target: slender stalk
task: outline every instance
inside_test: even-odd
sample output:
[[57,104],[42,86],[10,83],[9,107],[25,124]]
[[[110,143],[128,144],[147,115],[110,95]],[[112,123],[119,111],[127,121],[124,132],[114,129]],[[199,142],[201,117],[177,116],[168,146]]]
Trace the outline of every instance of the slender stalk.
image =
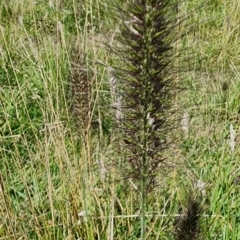
[[147,197],[146,188],[146,179],[144,178],[142,178],[141,193],[141,200],[140,198],[141,204],[141,213],[140,217],[141,227],[141,240],[144,240],[145,239],[146,231],[146,201]]
[[[147,25],[148,17],[148,13],[145,15],[144,28],[144,47],[143,45],[144,51],[144,57],[145,61],[143,67],[144,77],[145,75],[144,84],[145,88],[144,89],[144,93],[143,97],[144,101],[144,114],[143,135],[144,135],[143,140],[143,144],[142,165],[142,171],[141,176],[142,174],[141,185],[141,191],[140,189],[141,195],[141,239],[143,240],[145,239],[146,229],[146,215],[145,217],[146,207],[147,195],[146,188],[147,182],[148,160],[147,156],[148,142],[148,125],[149,103],[150,99],[149,92],[149,79],[150,81],[149,70],[150,63],[149,58],[149,50],[150,44],[149,40],[150,34],[149,32],[150,28],[149,29]],[[148,2],[146,0],[145,5],[145,12],[148,12]]]

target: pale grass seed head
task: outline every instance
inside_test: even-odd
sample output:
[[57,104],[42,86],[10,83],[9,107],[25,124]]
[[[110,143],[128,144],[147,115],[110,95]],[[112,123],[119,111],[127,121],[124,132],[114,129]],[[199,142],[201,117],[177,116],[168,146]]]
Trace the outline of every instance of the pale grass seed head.
[[195,190],[196,188],[204,197],[206,195],[206,191],[205,186],[206,185],[205,182],[202,181],[198,179],[194,186]]
[[181,122],[181,128],[186,138],[187,136],[188,138],[189,130],[189,122],[190,118],[188,113],[186,111],[183,115]]
[[232,154],[233,153],[235,148],[235,143],[236,131],[234,129],[232,123],[230,126],[230,138],[229,143]]

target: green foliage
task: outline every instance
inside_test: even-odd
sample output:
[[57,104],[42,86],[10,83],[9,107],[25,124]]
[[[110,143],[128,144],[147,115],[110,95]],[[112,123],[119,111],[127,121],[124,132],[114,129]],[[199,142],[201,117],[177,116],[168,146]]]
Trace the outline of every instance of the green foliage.
[[[140,235],[139,213],[141,209],[138,198],[139,186],[134,179],[123,179],[116,171],[115,158],[122,162],[122,153],[127,149],[115,150],[112,143],[116,136],[113,115],[115,98],[110,85],[109,65],[128,66],[129,54],[138,58],[144,51],[130,51],[126,48],[127,61],[119,61],[109,50],[109,45],[115,53],[118,48],[116,37],[119,33],[119,22],[113,22],[113,11],[118,3],[124,11],[129,1],[117,1],[95,0],[38,1],[2,0],[0,4],[0,181],[0,239],[137,239]],[[175,217],[180,213],[179,206],[185,206],[186,199],[183,191],[194,183],[204,183],[204,189],[196,188],[195,191],[205,191],[203,198],[203,215],[201,219],[202,233],[205,239],[240,239],[239,218],[239,172],[238,160],[239,152],[239,21],[239,1],[178,1],[178,16],[186,16],[186,25],[190,25],[189,32],[180,24],[178,29],[182,38],[173,45],[173,49],[184,49],[182,58],[172,62],[180,67],[182,62],[190,67],[191,72],[185,72],[180,81],[177,73],[174,79],[189,87],[173,100],[180,120],[185,113],[189,115],[188,134],[179,128],[171,131],[172,139],[180,137],[180,144],[176,143],[170,150],[164,152],[164,158],[169,175],[165,180],[156,173],[156,180],[162,184],[148,195],[148,206],[146,210],[146,239],[173,239]],[[70,51],[76,44],[86,57],[86,68],[93,82],[91,99],[93,103],[91,133],[83,141],[73,126],[69,108],[72,100],[68,94],[71,59]],[[159,70],[156,66],[143,61],[143,64],[135,65],[129,69],[130,73],[141,70],[147,66],[154,68],[150,75]],[[157,95],[150,86],[135,94],[138,100],[147,90],[149,96]],[[235,147],[233,151],[230,146],[230,125],[235,131]],[[153,104],[146,110],[155,116]],[[143,27],[135,25],[137,33],[142,33]],[[145,23],[152,24],[151,14]],[[148,137],[154,137],[156,133],[150,131]],[[149,61],[155,55],[150,50]],[[128,29],[127,35],[133,35],[133,31]],[[139,12],[137,6],[130,11]],[[131,17],[120,19],[127,22]],[[151,30],[145,38],[151,37]],[[177,15],[169,15],[170,20]],[[134,47],[140,43],[136,39]],[[138,81],[144,80],[140,75]],[[144,135],[139,132],[141,140]],[[133,139],[129,133],[128,140]],[[135,122],[137,126],[143,122]],[[185,105],[184,109],[177,107]]]

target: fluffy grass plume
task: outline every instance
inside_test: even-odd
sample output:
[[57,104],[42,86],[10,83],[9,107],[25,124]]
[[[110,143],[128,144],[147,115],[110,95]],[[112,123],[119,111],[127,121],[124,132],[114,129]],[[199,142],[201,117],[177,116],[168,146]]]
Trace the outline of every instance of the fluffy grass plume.
[[117,38],[118,44],[117,54],[119,57],[119,64],[115,69],[115,76],[119,84],[119,89],[122,99],[121,106],[122,116],[120,124],[121,153],[123,154],[124,160],[120,168],[124,174],[134,180],[139,189],[141,197],[141,239],[144,239],[145,233],[145,213],[147,201],[147,193],[152,190],[157,175],[165,158],[163,152],[169,145],[167,136],[173,128],[175,124],[171,121],[172,109],[172,100],[178,91],[177,82],[173,80],[177,69],[173,65],[176,55],[173,45],[177,37],[177,19],[172,16],[177,16],[176,7],[171,1],[163,0],[135,0],[128,3],[125,10],[120,10],[120,16],[122,20],[120,27],[120,33]]

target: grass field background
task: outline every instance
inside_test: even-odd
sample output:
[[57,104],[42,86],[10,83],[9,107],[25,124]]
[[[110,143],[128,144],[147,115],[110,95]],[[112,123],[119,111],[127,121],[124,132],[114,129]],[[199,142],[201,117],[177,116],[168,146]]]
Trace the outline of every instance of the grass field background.
[[[0,4],[0,176],[0,239],[109,239],[138,239],[140,233],[138,191],[132,179],[122,179],[115,163],[124,159],[114,147],[114,108],[115,100],[112,82],[111,67],[116,60],[109,49],[115,47],[115,36],[119,31],[119,27],[114,20],[115,2],[105,0],[43,0],[39,1],[3,0]],[[203,196],[204,212],[201,219],[204,239],[240,239],[240,185],[237,180],[240,175],[239,161],[240,75],[239,63],[240,59],[239,39],[240,1],[212,0],[208,2],[191,0],[179,2],[179,14],[186,17],[186,29],[178,29],[186,35],[177,42],[179,49],[186,48],[182,54],[190,70],[178,77],[185,89],[180,96],[176,96],[176,105],[185,106],[178,111],[179,119],[179,128],[173,133],[179,139],[166,153],[168,168],[165,174],[159,174],[160,184],[149,197],[149,209],[147,209],[147,232],[146,239],[173,239],[174,222],[184,208],[186,191],[191,186],[197,191],[201,191]],[[86,85],[89,100],[84,106],[92,113],[88,116],[77,112],[80,102],[73,104],[73,96],[78,88],[73,79],[79,79],[78,70],[73,69],[81,69],[82,78]],[[124,9],[125,1],[118,2]],[[79,129],[84,125],[84,131]]]

